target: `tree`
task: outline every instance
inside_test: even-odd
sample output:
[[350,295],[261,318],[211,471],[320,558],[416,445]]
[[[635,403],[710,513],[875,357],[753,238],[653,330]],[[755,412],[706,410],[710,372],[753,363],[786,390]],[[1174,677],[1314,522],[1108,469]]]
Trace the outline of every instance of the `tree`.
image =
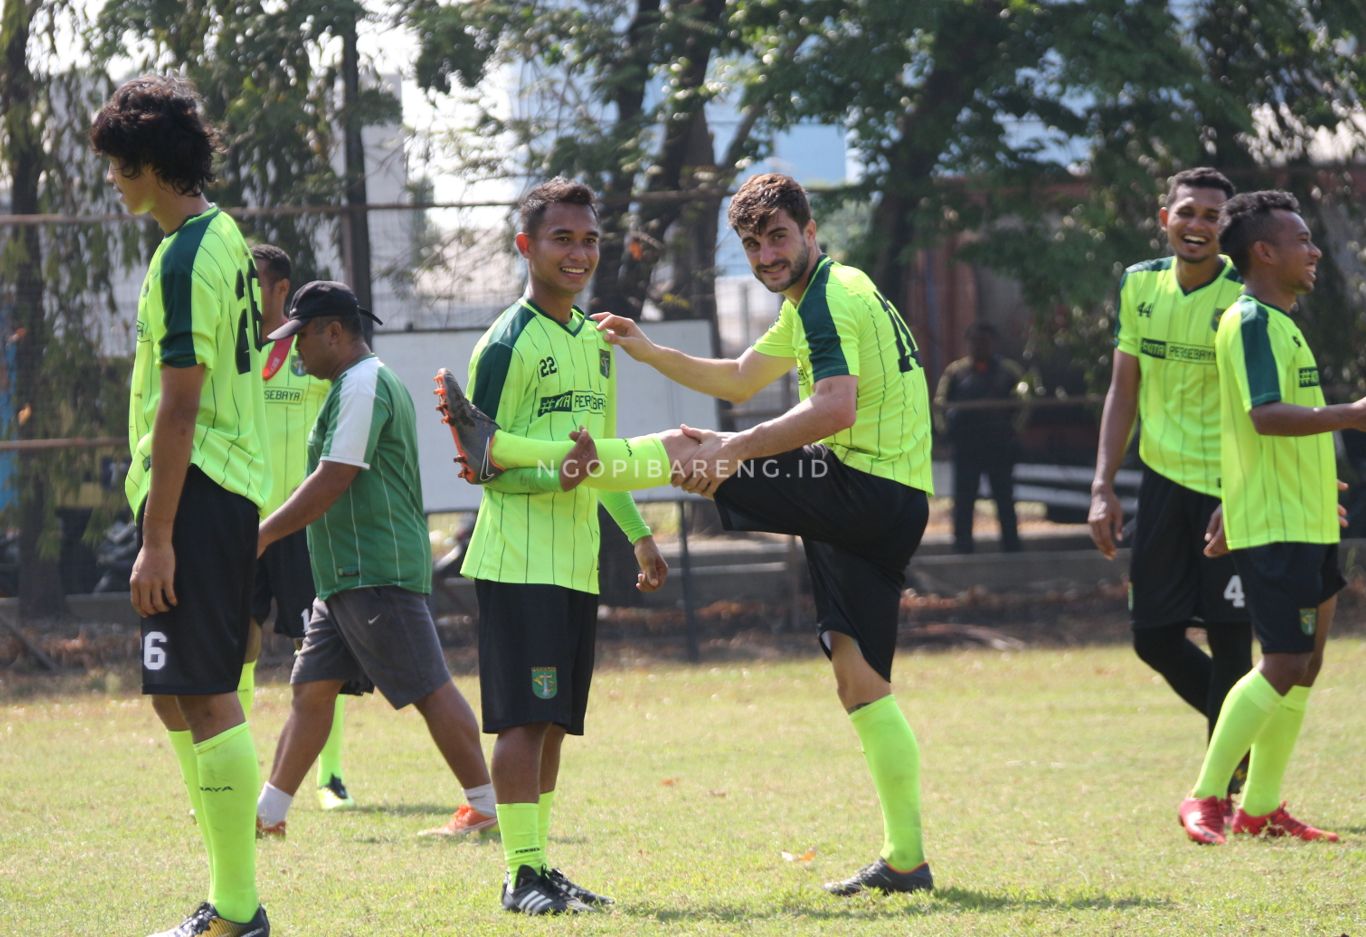
[[[3,334],[17,349],[11,392],[15,412],[4,417],[19,440],[117,435],[125,423],[110,387],[127,384],[124,371],[101,356],[111,302],[110,279],[121,249],[117,232],[104,225],[18,224],[0,230],[0,320],[8,306],[10,317]],[[85,140],[86,120],[106,90],[95,61],[85,68],[53,70],[50,65],[83,25],[80,7],[56,0],[6,0],[0,19],[0,103],[4,132],[0,136],[0,169],[11,192],[11,210],[14,215],[61,214],[109,210],[112,201]],[[64,607],[58,558],[61,540],[56,508],[71,503],[82,480],[99,476],[97,456],[88,449],[21,453],[14,491],[20,539],[20,614],[26,617],[60,614]],[[106,496],[99,516],[109,516],[121,499],[121,491]]]

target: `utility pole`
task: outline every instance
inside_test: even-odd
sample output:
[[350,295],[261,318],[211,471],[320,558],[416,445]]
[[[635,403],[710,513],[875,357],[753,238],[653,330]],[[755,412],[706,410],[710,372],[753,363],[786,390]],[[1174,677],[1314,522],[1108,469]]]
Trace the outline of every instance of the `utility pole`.
[[[364,9],[358,4],[353,7],[354,14],[341,23],[343,95],[344,173],[346,183],[345,198],[347,208],[342,229],[342,253],[345,276],[363,308],[372,310],[371,255],[368,224],[365,156],[362,135],[362,116],[360,107],[359,60],[357,45],[357,21]],[[367,341],[372,339],[373,324],[367,319],[362,319]]]

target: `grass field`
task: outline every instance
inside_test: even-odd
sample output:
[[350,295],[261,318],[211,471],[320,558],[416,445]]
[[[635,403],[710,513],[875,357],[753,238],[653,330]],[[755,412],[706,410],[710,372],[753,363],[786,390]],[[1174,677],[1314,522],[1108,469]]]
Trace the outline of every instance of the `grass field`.
[[[558,933],[763,935],[1216,934],[1366,934],[1366,803],[1362,751],[1366,687],[1366,640],[1354,636],[1333,643],[1285,788],[1295,812],[1345,835],[1341,845],[1254,841],[1207,849],[1188,843],[1175,822],[1175,806],[1198,769],[1203,737],[1200,722],[1123,647],[1007,653],[979,651],[901,656],[896,688],[922,746],[926,837],[938,888],[932,895],[839,900],[818,887],[872,859],[881,840],[880,818],[853,731],[835,702],[826,663],[813,656],[772,664],[604,670],[597,676],[587,738],[567,744],[550,857],[579,880],[618,898],[616,911],[573,919],[528,920],[498,907],[502,852],[496,841],[431,842],[413,834],[442,820],[459,796],[414,713],[395,714],[374,698],[353,704],[348,717],[347,780],[362,809],[345,815],[323,814],[307,792],[295,805],[288,841],[264,843],[259,853],[261,890],[277,936]],[[203,857],[168,745],[148,706],[137,696],[84,694],[0,704],[0,935],[143,935],[178,920],[202,897]],[[287,709],[288,688],[263,686],[253,723],[258,751],[268,761]],[[461,690],[477,700],[474,680],[460,678]]]

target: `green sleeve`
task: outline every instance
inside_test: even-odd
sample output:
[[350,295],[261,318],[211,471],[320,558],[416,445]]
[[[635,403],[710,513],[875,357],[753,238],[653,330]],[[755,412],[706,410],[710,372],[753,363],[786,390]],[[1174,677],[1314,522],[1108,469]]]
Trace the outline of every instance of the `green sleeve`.
[[556,469],[538,466],[505,470],[484,487],[506,494],[535,494],[560,492],[559,475]]
[[626,537],[633,544],[642,538],[651,535],[651,528],[645,523],[630,493],[623,491],[601,491],[600,500],[603,506]]

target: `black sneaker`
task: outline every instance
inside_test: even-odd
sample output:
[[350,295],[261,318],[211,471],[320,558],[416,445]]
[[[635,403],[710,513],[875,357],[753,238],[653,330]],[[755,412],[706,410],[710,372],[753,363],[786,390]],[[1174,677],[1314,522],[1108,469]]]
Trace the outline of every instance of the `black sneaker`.
[[824,888],[833,895],[849,896],[871,889],[885,893],[927,891],[933,889],[933,879],[928,863],[924,863],[909,871],[901,872],[894,869],[881,857],[877,861],[861,869],[847,880],[825,883]]
[[502,892],[502,906],[508,911],[534,915],[572,913],[587,910],[587,906],[565,894],[542,873],[526,865],[518,867],[515,879],[509,874],[505,879]]
[[559,869],[549,869],[545,874],[545,878],[567,896],[578,901],[591,908],[600,909],[610,906],[615,903],[613,898],[595,893],[571,881]]
[[495,464],[490,455],[493,436],[498,427],[495,421],[484,413],[465,396],[451,372],[443,367],[435,376],[436,388],[435,393],[439,399],[437,409],[441,412],[443,421],[449,426],[458,452],[456,460],[464,466],[460,472],[460,477],[473,484],[482,485],[492,480],[502,473],[503,469]]
[[260,906],[250,922],[243,923],[232,922],[220,917],[214,906],[208,902],[204,902],[183,922],[174,929],[151,935],[151,937],[270,937],[270,927],[264,908]]

